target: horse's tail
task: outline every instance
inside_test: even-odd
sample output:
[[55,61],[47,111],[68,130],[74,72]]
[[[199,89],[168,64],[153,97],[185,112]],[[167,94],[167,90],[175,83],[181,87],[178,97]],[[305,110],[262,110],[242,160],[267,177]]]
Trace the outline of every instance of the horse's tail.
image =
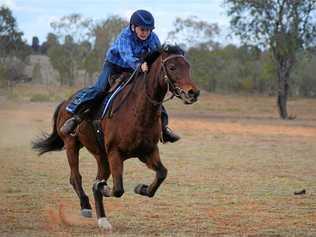
[[44,134],[36,140],[32,142],[32,149],[37,150],[39,155],[41,155],[47,152],[53,151],[57,151],[62,150],[64,146],[64,142],[63,141],[60,137],[57,132],[57,119],[59,111],[64,102],[61,102],[57,107],[54,113],[53,118],[53,130],[51,134]]

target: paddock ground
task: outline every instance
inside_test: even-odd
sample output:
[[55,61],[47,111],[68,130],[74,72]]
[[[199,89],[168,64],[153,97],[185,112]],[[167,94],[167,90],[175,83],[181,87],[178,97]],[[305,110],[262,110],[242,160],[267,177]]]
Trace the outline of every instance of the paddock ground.
[[[282,122],[278,117],[274,97],[244,96],[233,95],[229,96],[202,93],[200,101],[192,106],[186,106],[177,101],[168,102],[167,107],[170,112],[170,126],[183,137],[177,144],[160,145],[161,157],[169,172],[166,180],[152,199],[135,195],[132,190],[139,183],[147,183],[152,181],[155,175],[136,159],[126,160],[124,174],[125,194],[121,199],[109,198],[104,200],[110,222],[113,227],[112,233],[103,233],[98,230],[95,218],[85,219],[79,216],[79,202],[69,183],[69,168],[64,152],[55,152],[39,157],[31,150],[31,140],[44,131],[50,131],[52,114],[57,102],[32,103],[22,99],[0,100],[0,236],[113,236],[249,236],[253,237],[266,236],[273,237],[282,236],[316,236],[316,99],[292,98],[288,104],[289,113],[297,119]],[[82,149],[80,160],[80,167],[85,189],[93,204],[91,186],[96,173],[96,163],[87,151]],[[305,195],[294,195],[294,191],[307,190]]]

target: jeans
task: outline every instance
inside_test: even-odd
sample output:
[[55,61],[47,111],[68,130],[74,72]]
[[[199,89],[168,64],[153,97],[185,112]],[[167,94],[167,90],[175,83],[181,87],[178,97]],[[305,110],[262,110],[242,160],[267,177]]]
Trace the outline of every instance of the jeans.
[[85,104],[90,103],[94,101],[104,93],[102,92],[106,92],[107,87],[109,83],[109,78],[112,72],[112,64],[108,63],[105,62],[102,70],[96,82],[93,86],[88,87],[81,90],[76,94],[74,96],[66,108],[67,111],[73,114],[77,113],[80,107]]

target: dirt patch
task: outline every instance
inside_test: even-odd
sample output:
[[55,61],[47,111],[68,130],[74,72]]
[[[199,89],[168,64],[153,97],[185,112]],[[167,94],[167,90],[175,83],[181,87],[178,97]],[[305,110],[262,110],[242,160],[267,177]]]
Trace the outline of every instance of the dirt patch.
[[[168,169],[168,176],[155,197],[151,199],[135,195],[133,189],[139,183],[151,183],[155,175],[136,159],[126,161],[124,169],[124,186],[126,192],[121,199],[110,198],[103,200],[113,229],[110,237],[125,236],[258,236],[316,236],[316,177],[316,151],[315,142],[316,132],[315,117],[316,100],[290,100],[290,109],[300,116],[294,121],[280,121],[270,106],[274,106],[274,98],[252,97],[228,97],[216,95],[206,95],[196,106],[184,106],[175,101],[168,105],[170,113],[170,127],[181,135],[182,139],[175,144],[160,145],[160,149],[162,160]],[[69,182],[69,169],[64,152],[57,152],[38,157],[31,149],[30,143],[42,130],[51,131],[51,118],[57,103],[32,103],[0,102],[0,175],[1,183],[0,232],[2,236],[105,236],[97,228],[94,209],[92,219],[81,218],[79,201]],[[91,189],[96,172],[95,161],[84,148],[81,152],[80,169],[83,179],[83,184],[93,207],[93,197]],[[306,195],[294,195],[294,191],[306,189]]]
[[210,133],[214,134],[219,133],[230,134],[261,135],[265,136],[274,135],[301,136],[306,137],[316,137],[316,127],[303,127],[298,125],[294,126],[278,125],[256,124],[247,124],[243,121],[239,122],[218,122],[202,120],[191,118],[192,119],[187,118],[183,119],[175,118],[172,122],[172,127],[178,130],[189,131],[196,130],[197,132]]

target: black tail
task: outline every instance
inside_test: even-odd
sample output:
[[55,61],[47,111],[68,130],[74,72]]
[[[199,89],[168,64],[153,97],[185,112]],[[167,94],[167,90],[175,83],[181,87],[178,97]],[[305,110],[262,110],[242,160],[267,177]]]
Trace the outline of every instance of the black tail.
[[53,130],[51,134],[44,134],[39,138],[34,141],[32,141],[32,149],[37,150],[39,155],[41,155],[47,152],[53,151],[57,151],[62,150],[64,146],[64,142],[63,141],[59,136],[57,132],[57,121],[58,113],[63,103],[62,101],[57,107],[54,113],[53,118]]

